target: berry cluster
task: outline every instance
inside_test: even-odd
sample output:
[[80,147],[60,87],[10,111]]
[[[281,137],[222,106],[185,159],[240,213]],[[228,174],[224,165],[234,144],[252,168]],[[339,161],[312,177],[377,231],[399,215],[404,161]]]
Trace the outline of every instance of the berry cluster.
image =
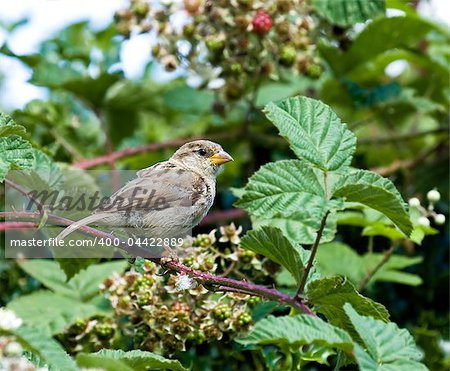
[[57,335],[58,340],[63,344],[66,350],[73,354],[83,351],[84,352],[94,352],[104,348],[110,348],[116,338],[117,332],[117,324],[112,320],[103,316],[94,316],[87,320],[79,319],[62,333]]
[[154,31],[158,35],[157,42],[152,48],[153,56],[163,64],[167,70],[173,70],[181,65],[189,71],[188,85],[198,88],[216,89],[225,100],[232,101],[246,96],[256,89],[263,79],[280,80],[284,69],[316,78],[322,73],[322,68],[315,54],[315,29],[311,10],[304,0],[270,0],[266,1],[248,0],[220,1],[202,0],[166,1],[150,6],[148,0],[131,0],[129,8],[117,12],[116,21],[119,32],[127,36],[132,32],[143,32]]
[[[260,302],[259,298],[237,293],[213,293],[184,274],[167,275],[151,261],[145,261],[142,274],[132,270],[120,276],[114,276],[105,281],[103,287],[114,309],[117,322],[125,325],[124,332],[132,334],[134,348],[168,354],[183,350],[188,346],[214,341],[230,339],[240,332],[248,330],[252,323],[251,308]],[[183,248],[184,254],[180,259],[184,264],[195,269],[223,275],[237,275],[252,280],[259,276],[268,275],[264,271],[266,263],[253,253],[239,247],[241,229],[232,224],[221,228],[221,237],[216,241],[216,230],[187,239]]]

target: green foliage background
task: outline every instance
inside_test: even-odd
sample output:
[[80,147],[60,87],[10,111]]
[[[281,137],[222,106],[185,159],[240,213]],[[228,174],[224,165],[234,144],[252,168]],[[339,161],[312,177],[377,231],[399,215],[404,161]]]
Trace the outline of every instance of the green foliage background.
[[[330,355],[322,353],[324,342],[308,334],[321,331],[340,356],[349,351],[350,335],[360,340],[354,354],[362,369],[379,369],[374,361],[395,352],[399,344],[384,343],[379,349],[370,340],[392,333],[401,336],[406,346],[398,350],[395,367],[423,367],[409,363],[415,341],[424,353],[423,363],[432,370],[448,367],[450,358],[439,344],[449,340],[448,323],[449,279],[448,226],[418,227],[416,214],[410,219],[402,200],[418,196],[426,205],[426,192],[436,187],[442,196],[435,209],[448,217],[449,183],[449,146],[448,139],[450,32],[446,26],[419,16],[413,7],[401,1],[387,1],[386,6],[404,11],[404,16],[385,18],[383,1],[353,1],[349,7],[339,8],[340,2],[314,1],[322,35],[316,43],[324,70],[318,79],[287,72],[279,81],[262,80],[253,107],[249,110],[246,97],[226,105],[225,114],[214,109],[216,95],[211,90],[190,88],[183,77],[162,84],[151,77],[157,63],[150,60],[140,80],[127,79],[120,67],[121,39],[114,24],[94,32],[86,21],[71,25],[41,44],[38,54],[16,56],[6,41],[0,53],[19,61],[32,70],[31,84],[48,89],[48,98],[29,102],[24,108],[10,113],[15,123],[2,116],[0,130],[0,176],[2,180],[9,168],[52,168],[54,163],[81,164],[83,160],[152,143],[167,143],[162,147],[118,158],[113,165],[121,169],[140,169],[169,157],[181,140],[200,136],[218,141],[236,159],[234,164],[225,168],[219,179],[215,209],[225,217],[214,224],[223,225],[234,203],[247,211],[255,229],[244,237],[241,245],[282,265],[299,283],[309,253],[295,244],[312,244],[327,204],[320,203],[327,191],[316,183],[318,172],[331,173],[330,201],[360,202],[383,213],[349,208],[329,219],[317,257],[317,267],[334,290],[328,292],[322,287],[308,286],[309,297],[327,318],[336,300],[343,300],[335,326],[351,330],[345,331],[311,318],[265,316],[252,331],[237,341],[253,350],[265,344],[278,344],[287,363],[308,367],[308,357],[318,365]],[[64,273],[55,266],[37,266],[38,262],[19,263],[0,259],[0,303],[14,309],[31,327],[39,323],[42,338],[25,326],[15,335],[41,358],[55,361],[60,369],[75,369],[75,361],[62,355],[61,346],[51,337],[78,318],[108,313],[95,288],[112,270],[108,263],[90,267],[75,281],[65,282]],[[75,359],[79,366],[129,369],[160,368],[184,369],[180,362],[145,353],[124,354],[119,350],[103,350],[99,353],[79,353]],[[362,303],[352,296],[358,285],[391,245],[397,245],[393,256],[362,290],[367,299]],[[340,144],[335,157],[326,145],[311,145],[321,125],[329,129],[327,140]],[[34,300],[53,303],[51,314],[27,312]],[[394,61],[407,61],[407,68],[395,77],[386,74],[386,67]],[[278,355],[270,346],[262,352],[268,368],[275,367]],[[302,357],[289,359],[290,349],[306,344],[313,345]],[[220,362],[208,349],[200,349],[200,369],[205,362]],[[276,283],[292,291],[292,276],[278,274]],[[369,169],[390,179],[360,170],[343,176],[339,171],[351,164],[354,168]],[[286,100],[281,103],[270,103],[299,94],[317,99]],[[372,18],[359,33],[350,26]],[[241,215],[237,221],[250,230],[250,219]],[[316,207],[295,215],[305,202]],[[360,316],[357,306],[366,306],[366,315],[377,319]],[[223,353],[239,365],[247,360]],[[108,169],[112,164],[105,161],[95,168]],[[389,323],[382,303],[389,311],[393,323]],[[347,277],[345,282],[331,276],[338,274]],[[314,116],[317,126],[310,126],[309,118]],[[293,183],[283,181],[287,174],[292,176]],[[280,187],[271,195],[270,184]],[[262,198],[273,203],[254,203]],[[412,336],[397,327],[410,329]],[[4,27],[9,32],[15,31],[13,26]],[[345,206],[333,204],[337,211]],[[204,225],[198,231],[210,231]],[[231,355],[234,345],[226,349]],[[53,272],[51,278],[42,272]]]

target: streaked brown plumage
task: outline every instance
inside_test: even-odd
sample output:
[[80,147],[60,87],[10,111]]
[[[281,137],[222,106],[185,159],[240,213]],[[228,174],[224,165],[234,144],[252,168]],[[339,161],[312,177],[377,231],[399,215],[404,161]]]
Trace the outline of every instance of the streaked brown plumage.
[[128,183],[111,196],[107,202],[100,207],[91,215],[73,224],[59,234],[58,239],[63,239],[83,225],[93,224],[136,229],[148,237],[175,237],[186,233],[203,219],[212,205],[215,196],[216,182],[216,176],[221,165],[232,160],[231,156],[223,150],[219,144],[205,140],[199,140],[187,143],[178,149],[169,160],[158,163],[150,167],[137,172],[137,177]]

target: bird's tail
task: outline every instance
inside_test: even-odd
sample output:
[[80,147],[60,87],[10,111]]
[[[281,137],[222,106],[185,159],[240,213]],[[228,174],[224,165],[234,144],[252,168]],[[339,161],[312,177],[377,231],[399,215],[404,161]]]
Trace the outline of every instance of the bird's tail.
[[108,216],[104,213],[97,213],[99,214],[94,214],[86,217],[72,224],[63,230],[56,238],[56,240],[61,240],[65,239],[68,235],[79,229],[79,228],[83,226],[88,225],[94,222],[102,219]]

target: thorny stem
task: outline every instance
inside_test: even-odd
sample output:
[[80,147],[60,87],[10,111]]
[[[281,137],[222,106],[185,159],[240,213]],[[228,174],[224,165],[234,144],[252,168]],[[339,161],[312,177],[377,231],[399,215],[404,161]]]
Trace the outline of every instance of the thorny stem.
[[309,260],[302,276],[302,278],[296,293],[294,297],[299,298],[304,292],[304,290],[308,276],[313,264],[316,253],[325,227],[327,218],[330,213],[329,209],[325,214],[321,221],[320,227],[317,232],[316,238],[312,246]]
[[395,249],[394,245],[384,252],[384,256],[383,257],[377,265],[372,269],[368,271],[366,275],[363,279],[359,284],[358,287],[358,291],[362,291],[368,283],[373,277],[381,268],[382,266],[388,262],[393,253]]
[[32,201],[36,206],[41,216],[45,214],[44,206],[29,192],[25,189],[23,188],[19,185],[8,179],[4,179],[4,183],[10,187],[14,189]]
[[[267,299],[287,304],[309,315],[315,315],[309,307],[298,297],[292,297],[273,288],[269,288],[242,280],[238,280],[225,277],[216,276],[211,274],[195,270],[182,264],[177,260],[155,258],[150,260],[164,268],[180,273],[184,273],[207,287],[211,287],[215,290],[247,293],[250,295],[260,296]],[[32,220],[39,218],[39,213],[33,212],[17,212],[0,212],[0,218],[6,218]],[[120,241],[120,248],[132,256],[147,256],[150,251],[134,245],[130,245],[124,241]],[[118,239],[113,235],[87,226],[83,226],[79,228],[83,233],[101,238]],[[49,213],[47,221],[58,225],[71,225],[74,221],[55,215]]]

